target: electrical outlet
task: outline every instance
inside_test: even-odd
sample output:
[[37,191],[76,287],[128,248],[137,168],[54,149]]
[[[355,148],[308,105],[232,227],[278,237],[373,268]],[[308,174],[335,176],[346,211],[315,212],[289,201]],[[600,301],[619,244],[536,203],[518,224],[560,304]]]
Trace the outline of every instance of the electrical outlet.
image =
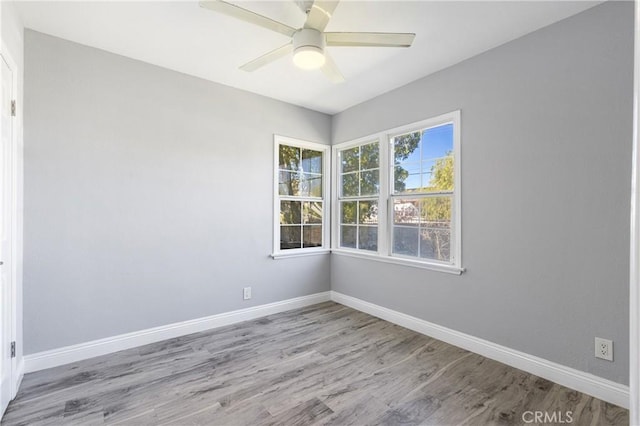
[[251,299],[251,287],[244,287],[243,290],[243,298],[244,300],[248,300]]
[[596,337],[595,340],[595,357],[598,358],[610,361],[613,361],[613,341]]

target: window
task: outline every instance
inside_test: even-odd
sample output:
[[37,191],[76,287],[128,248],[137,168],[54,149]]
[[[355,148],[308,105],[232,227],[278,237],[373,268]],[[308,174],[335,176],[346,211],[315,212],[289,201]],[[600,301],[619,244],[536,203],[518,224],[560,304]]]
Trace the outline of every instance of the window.
[[337,218],[334,233],[334,249],[337,253],[372,256],[389,261],[457,273],[461,273],[460,194],[460,113],[458,111],[392,130],[367,138],[334,146],[335,161],[337,165],[336,178],[336,206],[334,212]]
[[274,245],[273,257],[284,255],[307,254],[322,250],[326,252],[328,245],[326,204],[325,199],[328,192],[325,178],[328,165],[326,160],[327,146],[283,137],[275,136],[275,156]]
[[440,125],[392,136],[390,145],[393,151],[393,167],[394,185],[391,197],[393,209],[392,232],[392,255],[404,256],[452,263],[451,238],[451,225],[454,202],[454,156],[453,123],[446,123]]
[[378,201],[380,181],[380,166],[379,145],[378,140],[338,151],[339,183],[338,193],[339,201],[339,246],[349,248],[371,251],[378,251]]

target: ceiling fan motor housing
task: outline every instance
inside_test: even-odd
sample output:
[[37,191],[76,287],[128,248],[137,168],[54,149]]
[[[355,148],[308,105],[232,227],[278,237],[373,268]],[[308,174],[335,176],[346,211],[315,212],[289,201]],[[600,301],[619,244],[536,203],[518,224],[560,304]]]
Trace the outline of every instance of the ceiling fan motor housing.
[[[325,39],[323,34],[317,30],[309,28],[304,28],[299,30],[293,35],[294,61],[296,65],[302,68],[312,69],[324,65],[324,57]],[[316,62],[307,62],[302,58],[308,58],[313,57],[317,58]]]

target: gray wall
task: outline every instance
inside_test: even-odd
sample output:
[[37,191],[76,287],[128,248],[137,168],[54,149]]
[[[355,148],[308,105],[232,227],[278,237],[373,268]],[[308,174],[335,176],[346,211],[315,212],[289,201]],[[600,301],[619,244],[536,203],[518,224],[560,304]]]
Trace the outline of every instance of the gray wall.
[[[621,383],[628,383],[628,280],[633,51],[633,2],[604,4],[338,114],[333,120],[333,142],[337,143],[458,109],[462,110],[462,190],[463,262],[468,271],[459,276],[333,255],[332,264],[332,289],[337,291]],[[614,363],[594,359],[594,336],[614,340]]]
[[[330,257],[326,255],[274,261],[268,257],[272,250],[272,166],[274,133],[325,143],[330,141],[330,116],[318,113],[31,31],[25,33],[25,191],[24,334],[26,354],[175,322],[330,290]],[[253,286],[253,300],[242,301],[242,286]]]

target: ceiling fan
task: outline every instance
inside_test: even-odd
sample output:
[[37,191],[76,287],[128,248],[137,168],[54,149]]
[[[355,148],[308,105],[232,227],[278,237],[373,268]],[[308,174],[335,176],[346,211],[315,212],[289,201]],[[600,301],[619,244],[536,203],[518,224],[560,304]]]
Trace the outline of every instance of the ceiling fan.
[[297,29],[259,14],[222,0],[200,1],[200,6],[285,35],[291,38],[290,42],[255,59],[241,66],[240,69],[250,72],[258,69],[293,52],[293,63],[301,69],[315,69],[320,68],[329,79],[335,83],[343,82],[344,78],[329,54],[326,50],[326,46],[375,47],[410,47],[415,37],[413,33],[346,32],[323,32],[327,25],[339,1],[317,0],[313,1],[297,0],[299,5],[308,16],[302,28]]

